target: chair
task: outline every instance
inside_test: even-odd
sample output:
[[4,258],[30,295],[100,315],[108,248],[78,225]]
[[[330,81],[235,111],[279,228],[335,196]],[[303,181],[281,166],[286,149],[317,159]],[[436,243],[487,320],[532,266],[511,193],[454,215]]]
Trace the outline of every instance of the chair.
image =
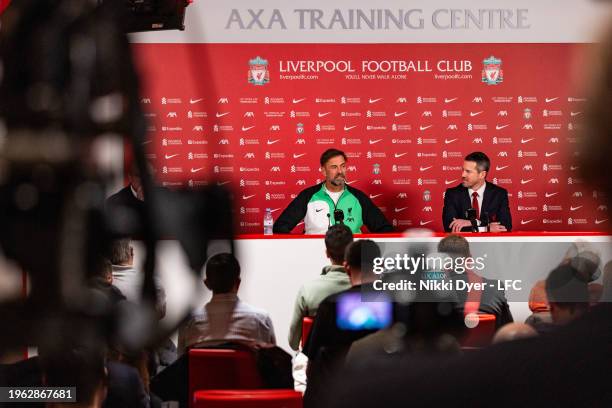
[[257,369],[254,355],[247,351],[228,349],[191,349],[189,352],[189,394],[190,406],[193,406],[193,396],[195,392],[200,390],[221,389],[254,389],[262,387],[263,383],[262,379]]
[[197,391],[194,395],[194,408],[302,408],[302,397],[301,393],[291,390],[209,390],[205,391]]
[[305,317],[303,318],[302,327],[302,335],[301,339],[302,347],[305,345],[312,327],[314,319],[311,317]]
[[496,331],[496,319],[495,315],[489,314],[477,314],[479,321],[477,325],[473,328],[467,328],[467,333],[461,342],[461,347],[483,347],[490,344]]

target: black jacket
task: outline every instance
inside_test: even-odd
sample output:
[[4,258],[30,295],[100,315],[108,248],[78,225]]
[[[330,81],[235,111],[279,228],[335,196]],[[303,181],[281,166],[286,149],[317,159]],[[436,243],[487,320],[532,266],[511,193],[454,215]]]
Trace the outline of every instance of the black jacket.
[[[322,183],[309,187],[301,191],[298,195],[281,214],[274,224],[273,231],[276,234],[288,234],[306,215],[307,207],[309,202],[313,195],[321,189]],[[347,184],[345,187],[358,201],[362,209],[363,224],[368,228],[369,232],[376,233],[380,233],[393,232],[394,230],[380,210],[365,193],[355,188],[351,187]]]
[[[481,208],[481,226],[486,226],[489,220],[495,220],[505,226],[509,232],[512,228],[512,222],[507,190],[494,184],[487,182]],[[465,219],[465,211],[473,206],[468,193],[468,189],[460,184],[457,186],[446,190],[444,201],[443,216],[443,225],[446,232],[451,232],[449,226],[453,219]],[[465,228],[461,230],[470,232],[470,228]]]

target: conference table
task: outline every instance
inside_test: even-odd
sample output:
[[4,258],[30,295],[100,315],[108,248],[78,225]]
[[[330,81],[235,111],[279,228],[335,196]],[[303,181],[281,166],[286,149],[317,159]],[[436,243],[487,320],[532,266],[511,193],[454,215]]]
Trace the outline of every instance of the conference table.
[[[302,284],[319,276],[323,267],[330,263],[326,257],[323,236],[319,235],[242,235],[235,238],[236,254],[241,266],[241,284],[238,296],[243,300],[270,313],[274,326],[278,344],[289,352],[287,337],[296,295]],[[600,256],[602,266],[612,259],[612,248],[609,234],[593,232],[553,232],[549,233],[513,232],[504,234],[481,233],[462,233],[470,243],[472,250],[482,244],[495,253],[492,257],[506,263],[522,259],[524,264],[516,273],[531,276],[534,280],[543,279],[558,264],[572,243],[579,242],[581,246],[587,245]],[[200,308],[210,299],[211,293],[204,286],[201,278],[197,278],[191,273],[178,243],[172,239],[159,242],[157,270],[167,296],[167,320],[175,319],[185,308]],[[447,234],[424,231],[415,231],[408,233],[378,234],[357,234],[356,239],[373,239],[384,244],[419,243],[429,243],[435,250],[436,243]],[[515,321],[523,321],[530,313],[526,300],[530,287],[525,287],[521,295],[508,298]],[[229,248],[226,242],[213,242],[209,248],[209,255],[225,251]],[[136,266],[142,262],[142,246],[135,242]]]

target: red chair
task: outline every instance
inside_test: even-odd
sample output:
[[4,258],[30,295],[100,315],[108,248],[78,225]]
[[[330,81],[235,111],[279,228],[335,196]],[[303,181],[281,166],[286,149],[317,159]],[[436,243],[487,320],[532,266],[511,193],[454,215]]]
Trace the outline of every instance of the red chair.
[[206,391],[199,391],[194,394],[194,408],[302,408],[302,397],[301,393],[291,390],[210,390]]
[[461,342],[461,347],[483,347],[490,344],[496,331],[496,319],[495,315],[489,314],[477,314],[479,321],[475,327],[466,329],[467,333]]
[[302,327],[302,335],[301,339],[302,347],[305,345],[312,327],[314,318],[310,317],[305,317],[303,318]]
[[221,389],[254,389],[261,388],[263,384],[262,379],[257,369],[255,359],[253,354],[247,351],[226,349],[190,349],[189,354],[189,392],[190,406],[193,406],[193,396],[195,392],[200,390]]

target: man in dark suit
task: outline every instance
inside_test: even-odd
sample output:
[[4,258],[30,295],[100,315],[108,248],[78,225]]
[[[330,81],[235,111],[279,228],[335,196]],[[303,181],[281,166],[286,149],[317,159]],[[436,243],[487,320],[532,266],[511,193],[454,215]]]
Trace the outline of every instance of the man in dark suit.
[[[486,231],[488,226],[489,232],[504,232],[512,230],[512,223],[507,190],[486,181],[486,177],[490,168],[490,161],[486,154],[479,152],[473,152],[466,156],[464,160],[462,175],[462,183],[456,187],[447,189],[445,195],[443,213],[443,224],[446,232],[472,231],[477,226],[479,231]],[[468,209],[474,216],[474,221],[468,219]]]

